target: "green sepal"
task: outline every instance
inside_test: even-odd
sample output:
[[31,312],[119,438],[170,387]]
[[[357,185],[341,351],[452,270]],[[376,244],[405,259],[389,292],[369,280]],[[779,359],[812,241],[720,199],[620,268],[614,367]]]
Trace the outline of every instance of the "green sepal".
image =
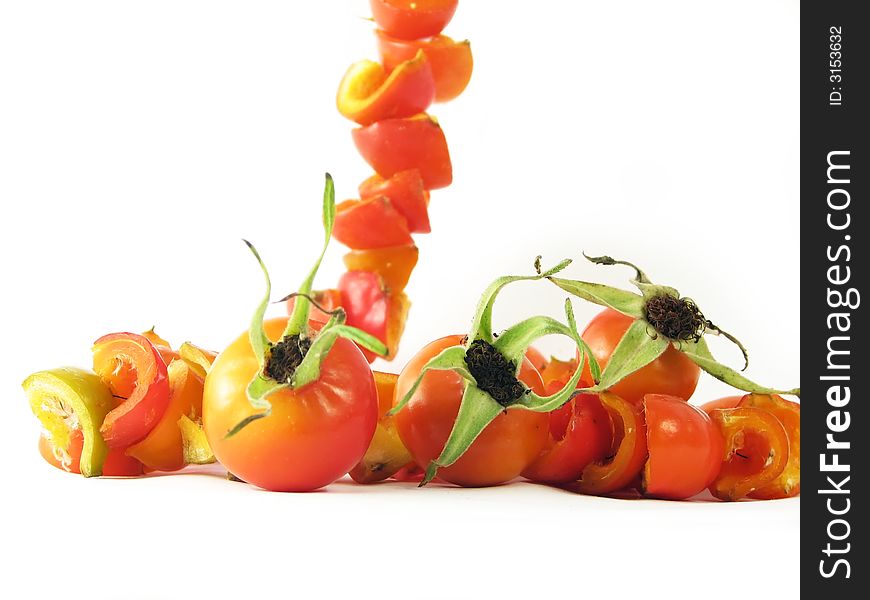
[[496,402],[490,395],[468,382],[465,387],[454,426],[439,457],[428,465],[424,478],[419,485],[423,486],[430,482],[436,475],[439,468],[449,466],[458,460],[480,434],[505,408]]
[[299,366],[295,370],[291,383],[292,389],[297,389],[319,379],[321,365],[339,337],[346,338],[367,349],[382,356],[387,356],[388,352],[387,347],[375,337],[359,329],[344,324],[345,314],[343,310],[339,310],[317,334]]
[[496,297],[504,287],[511,283],[519,281],[533,281],[551,277],[566,268],[572,262],[569,258],[562,261],[549,270],[541,272],[539,267],[540,263],[540,256],[535,260],[535,266],[538,271],[537,275],[527,276],[506,276],[497,279],[488,286],[482,295],[477,307],[467,343],[470,344],[477,339],[481,339],[489,343],[493,343],[492,311]]
[[229,430],[225,436],[228,439],[239,433],[245,427],[257,420],[270,416],[272,407],[271,403],[265,397],[279,390],[289,388],[289,383],[280,383],[272,379],[265,377],[261,369],[255,376],[248,385],[246,389],[246,393],[248,400],[252,407],[260,411],[246,417]]
[[747,349],[740,340],[731,334],[709,321],[707,323],[706,332],[712,335],[721,336],[725,338],[737,346],[741,352],[744,359],[744,365],[741,370],[744,371],[749,367],[749,354]]
[[623,314],[637,319],[644,318],[644,300],[642,296],[631,292],[596,283],[550,277],[549,280],[563,290],[573,295],[598,305],[613,309]]
[[532,317],[514,325],[500,335],[495,341],[494,346],[507,360],[512,361],[517,365],[516,374],[518,374],[522,363],[522,358],[530,345],[536,340],[544,336],[557,334],[569,337],[576,343],[581,351],[581,369],[584,355],[589,359],[591,372],[596,383],[600,378],[600,367],[591,350],[579,334],[570,298],[565,300],[565,310],[568,326],[561,323],[549,317],[541,316]]
[[386,415],[393,416],[403,409],[410,401],[422,381],[423,377],[427,371],[434,370],[449,370],[458,374],[469,382],[474,383],[474,379],[469,371],[465,362],[465,348],[462,346],[450,346],[428,361],[421,370],[419,376],[412,386],[400,401]]
[[[611,266],[614,265],[620,265],[627,266],[635,270],[635,277],[629,281],[640,290],[645,299],[649,299],[657,296],[668,295],[678,298],[680,297],[679,291],[672,287],[653,284],[647,275],[638,267],[631,262],[615,259],[609,256],[591,257],[584,253],[584,257],[594,264]],[[645,314],[640,316],[645,317]]]
[[536,316],[525,319],[506,330],[494,341],[493,346],[508,360],[513,362],[516,366],[515,375],[519,373],[526,350],[535,340],[548,335],[560,334],[572,337],[571,333],[565,325],[550,317],[544,316]]
[[531,391],[507,409],[521,408],[535,412],[550,412],[559,408],[569,401],[573,397],[581,378],[584,364],[584,356],[582,353],[575,372],[567,383],[557,392],[549,396],[540,396]]
[[596,385],[600,381],[601,375],[601,371],[600,366],[590,347],[582,338],[579,332],[570,297],[565,300],[565,312],[568,325],[568,335],[573,339],[581,353],[578,363],[577,372],[582,374],[584,359],[589,361],[590,367],[590,372]]
[[266,285],[266,291],[264,296],[252,317],[249,329],[249,339],[254,354],[257,359],[260,371],[265,367],[266,354],[271,342],[266,334],[264,326],[265,316],[271,297],[271,280],[267,269],[262,259],[253,244],[247,240],[243,240],[256,259],[263,273]]
[[645,321],[636,319],[627,330],[614,350],[601,376],[598,384],[582,391],[599,392],[607,390],[628,376],[652,362],[664,353],[670,342],[665,337],[658,334],[651,336],[647,330],[651,326]]
[[697,342],[684,342],[679,349],[702,369],[717,379],[733,387],[750,393],[765,394],[785,394],[800,397],[800,387],[787,390],[781,390],[759,385],[745,377],[740,373],[718,362],[713,356],[703,338]]
[[114,405],[113,395],[96,374],[74,367],[64,367],[33,373],[22,384],[32,410],[51,437],[54,445],[68,446],[71,431],[62,414],[51,410],[51,404],[60,404],[73,413],[77,426],[82,432],[83,443],[79,466],[79,470],[84,477],[100,476],[108,449],[99,431],[105,417]]
[[336,211],[334,182],[330,174],[326,172],[322,212],[322,217],[325,236],[323,247],[318,259],[298,290],[299,295],[296,299],[295,304],[282,337],[302,334],[306,333],[311,305],[308,297],[311,293],[314,280],[324,257],[333,231]]

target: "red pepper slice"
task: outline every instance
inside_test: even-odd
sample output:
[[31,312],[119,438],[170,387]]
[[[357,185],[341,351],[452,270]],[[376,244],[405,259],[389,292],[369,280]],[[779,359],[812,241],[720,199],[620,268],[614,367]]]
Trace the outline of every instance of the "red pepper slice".
[[109,448],[125,448],[145,438],[161,418],[169,403],[170,394],[166,364],[160,353],[148,339],[141,335],[130,333],[114,333],[102,337],[95,342],[93,349],[93,360],[94,370],[120,401],[119,405],[107,414],[100,431]]
[[[342,295],[341,305],[347,315],[347,324],[359,328],[374,336],[387,345],[390,357],[395,356],[409,308],[409,303],[404,293],[395,294],[390,292],[376,273],[365,271],[349,271],[342,276],[338,285]],[[376,358],[374,354],[367,350],[362,350],[370,362]]]
[[[581,394],[559,409],[550,413],[550,436],[547,444],[538,459],[523,472],[523,476],[534,481],[553,483],[565,483],[578,480],[588,465],[594,461],[602,461],[611,449],[613,433],[609,414],[597,396],[592,394]],[[564,386],[564,382],[553,381],[554,386],[547,387],[548,393],[557,391]]]
[[739,407],[732,409],[716,409],[711,412],[711,417],[721,430],[725,443],[724,459],[719,475],[709,488],[712,494],[718,498],[729,501],[738,500],[775,481],[783,472],[788,462],[789,450],[789,441],[785,430],[777,417],[761,408]]
[[[388,119],[363,127],[354,129],[352,133],[355,144],[361,155],[376,172],[383,177],[388,178],[400,172],[413,169],[418,169],[427,190],[447,187],[452,181],[452,166],[446,139],[440,126],[436,120],[428,115],[422,114],[414,117],[399,119]],[[386,245],[400,245],[398,242]]]
[[387,179],[376,174],[363,182],[359,188],[359,193],[362,200],[380,197],[388,198],[393,207],[405,217],[410,233],[429,233],[431,230],[428,213],[429,193],[424,187],[423,180],[418,169],[400,172]]
[[172,361],[177,359],[180,357],[177,351],[173,350],[169,342],[157,334],[153,326],[151,329],[142,333],[141,335],[151,341],[160,354],[166,364],[169,365]]
[[607,392],[599,395],[600,400],[610,414],[615,430],[614,440],[618,444],[615,454],[608,461],[592,463],[583,470],[581,480],[571,487],[580,493],[599,495],[608,494],[621,490],[636,481],[647,459],[647,450],[646,427],[642,410],[612,393]]
[[413,245],[406,218],[391,204],[390,200],[384,197],[378,197],[363,201],[349,200],[337,205],[333,236],[336,240],[352,249],[357,250]]
[[127,449],[127,454],[137,459],[150,469],[162,471],[174,471],[185,467],[183,438],[179,420],[184,416],[195,419],[202,416],[203,380],[195,370],[184,360],[176,360],[169,365],[168,370],[170,393],[170,402],[161,419],[144,439]]

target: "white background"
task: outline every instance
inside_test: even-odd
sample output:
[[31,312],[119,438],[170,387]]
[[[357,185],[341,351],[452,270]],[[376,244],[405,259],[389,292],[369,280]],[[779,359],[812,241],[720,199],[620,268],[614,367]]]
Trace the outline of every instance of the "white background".
[[[63,364],[90,365],[90,343],[104,332],[157,328],[163,336],[219,349],[244,329],[262,290],[259,271],[239,239],[254,240],[271,268],[277,296],[295,289],[317,251],[323,171],[330,170],[344,199],[368,173],[334,107],[335,86],[351,61],[376,56],[366,2],[71,1],[0,2],[0,245],[4,334],[0,372],[4,405],[1,595],[18,598],[375,597],[581,596],[597,590],[618,597],[712,597],[788,595],[798,590],[799,500],[741,504],[637,502],[582,497],[524,483],[486,490],[336,484],[323,493],[273,495],[211,476],[166,476],[133,481],[87,480],[51,471],[35,451],[38,428],[18,385],[29,372]],[[432,235],[418,237],[422,257],[407,290],[414,303],[396,370],[424,341],[466,328],[478,293],[498,274],[528,272],[537,253],[550,262],[585,251],[636,260],[657,281],[677,286],[718,323],[740,335],[753,354],[749,376],[776,386],[796,386],[799,372],[799,126],[799,5],[796,0],[581,2],[463,0],[447,34],[472,40],[476,63],[473,82],[457,101],[433,108],[448,136],[455,167],[455,185],[432,195]],[[558,315],[565,295],[541,283],[507,290],[495,314],[501,327],[533,312]],[[623,286],[630,273],[577,263],[569,273]],[[318,281],[327,288],[340,274],[342,247],[333,246]],[[725,386],[704,377],[694,402],[725,395]],[[739,365],[737,352],[715,343],[723,359]],[[596,313],[593,307],[577,306],[581,322]]]

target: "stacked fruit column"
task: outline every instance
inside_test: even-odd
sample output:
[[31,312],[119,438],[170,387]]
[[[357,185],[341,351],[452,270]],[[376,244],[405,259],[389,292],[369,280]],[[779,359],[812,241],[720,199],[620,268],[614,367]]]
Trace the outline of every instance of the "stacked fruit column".
[[448,102],[463,92],[471,77],[473,62],[469,41],[457,42],[440,33],[454,15],[459,0],[370,0],[381,62],[363,60],[351,66],[338,87],[337,102],[339,113],[360,125],[351,132],[356,148],[375,172],[358,187],[359,198],[338,204],[333,237],[351,250],[343,259],[348,270],[340,279],[336,288],[316,293],[316,300],[325,310],[341,306],[347,314],[347,322],[379,338],[389,349],[388,359],[396,354],[410,305],[404,290],[419,257],[412,235],[430,233],[429,210],[430,191],[448,186],[452,181],[452,166],[445,135],[438,121],[427,112],[433,102]]

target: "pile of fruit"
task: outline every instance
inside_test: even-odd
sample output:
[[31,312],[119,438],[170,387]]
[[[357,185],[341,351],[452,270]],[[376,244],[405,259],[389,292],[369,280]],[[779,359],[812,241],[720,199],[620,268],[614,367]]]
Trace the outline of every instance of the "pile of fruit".
[[[758,384],[712,357],[705,336],[723,336],[747,353],[736,337],[712,323],[694,302],[670,286],[656,284],[634,264],[609,257],[585,257],[593,264],[630,268],[634,292],[562,276],[572,261],[566,259],[546,270],[537,257],[532,274],[497,278],[484,290],[466,334],[448,334],[422,347],[398,375],[371,371],[372,359],[394,355],[410,305],[403,291],[418,257],[410,233],[428,233],[429,191],[450,184],[453,170],[442,130],[425,111],[433,101],[451,100],[467,86],[472,66],[470,47],[440,34],[456,10],[456,0],[371,0],[383,64],[365,61],[352,66],[339,87],[338,110],[361,125],[353,134],[357,147],[376,173],[360,186],[360,198],[336,205],[333,179],[327,174],[323,202],[324,247],[297,292],[287,297],[288,317],[265,319],[272,292],[268,271],[253,245],[247,244],[263,271],[266,289],[247,330],[217,355],[187,342],[175,350],[154,332],[108,334],[93,345],[93,371],[64,367],[32,374],[23,387],[43,428],[39,446],[44,459],[58,468],[86,476],[140,476],[153,471],[182,471],[186,465],[219,462],[233,477],[271,491],[307,491],[321,488],[348,474],[361,485],[390,479],[487,487],[520,478],[594,495],[629,495],[678,500],[708,491],[721,500],[785,498],[800,492],[800,406],[782,395],[800,396],[800,389],[775,389]],[[493,307],[503,289],[520,280],[567,291],[564,319],[536,314],[497,332],[492,323]],[[315,292],[313,282],[332,237],[352,248],[345,258],[348,269],[335,288]],[[703,371],[745,393],[696,406],[688,403]],[[566,336],[576,348],[569,359],[545,358],[532,344],[548,335]],[[571,301],[590,301],[605,308],[579,333]]]

